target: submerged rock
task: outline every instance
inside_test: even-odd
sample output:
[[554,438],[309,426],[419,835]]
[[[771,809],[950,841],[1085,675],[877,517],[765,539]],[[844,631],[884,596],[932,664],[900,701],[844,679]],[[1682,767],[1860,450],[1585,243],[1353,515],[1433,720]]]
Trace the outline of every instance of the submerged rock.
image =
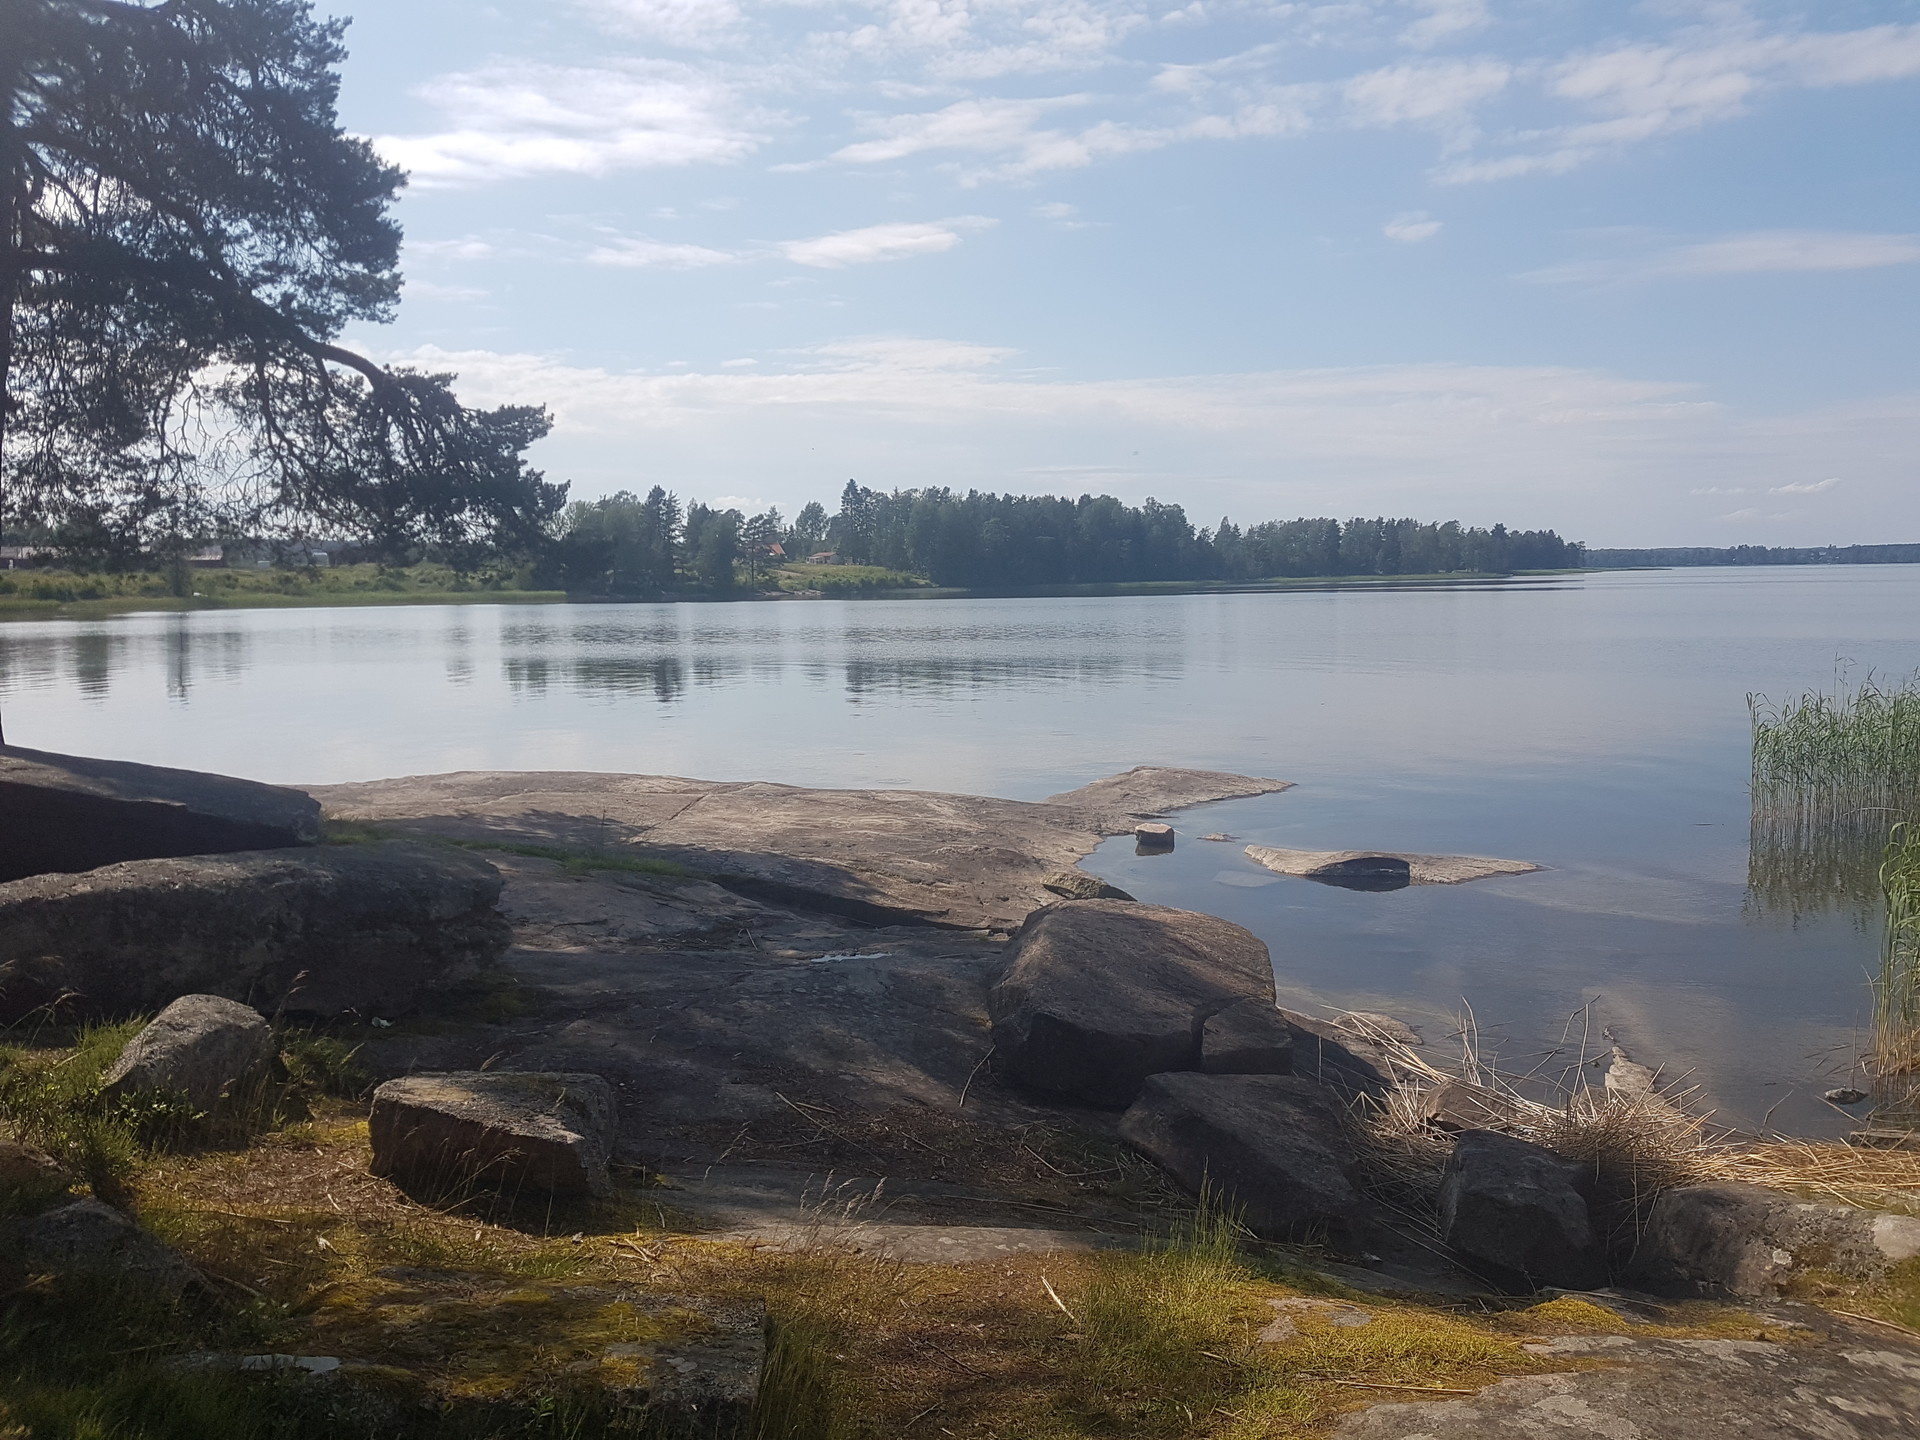
[[1605,1282],[1605,1265],[1582,1186],[1581,1167],[1532,1142],[1491,1130],[1462,1131],[1446,1166],[1439,1195],[1441,1237],[1462,1256],[1500,1281],[1518,1281],[1534,1289],[1547,1285],[1583,1290]]
[[1783,1193],[1750,1184],[1713,1184],[1672,1189],[1657,1199],[1627,1270],[1630,1281],[1663,1293],[1758,1299],[1778,1293],[1798,1269],[1820,1269],[1859,1279],[1875,1279],[1894,1265],[1920,1256],[1920,1220],[1841,1205],[1803,1203]]
[[270,1026],[260,1014],[249,1006],[215,995],[186,995],[171,1003],[129,1042],[102,1079],[106,1093],[117,1096],[159,1091],[182,1092],[197,1107],[208,1110],[250,1080],[260,1076],[276,1051]]
[[1122,1138],[1166,1170],[1184,1187],[1197,1195],[1204,1187],[1224,1206],[1239,1213],[1256,1234],[1268,1239],[1325,1239],[1341,1245],[1352,1241],[1363,1205],[1352,1181],[1353,1145],[1325,1088],[1289,1076],[1170,1073],[1151,1076],[1119,1125]]
[[93,1015],[153,1010],[191,992],[218,995],[272,1011],[327,1017],[347,1012],[388,1016],[413,1008],[430,990],[467,981],[502,954],[512,932],[496,908],[502,887],[498,871],[478,857],[450,847],[391,842],[132,861],[76,875],[40,875],[0,885],[0,1020],[11,1020],[58,999]]
[[321,838],[320,804],[303,792],[227,776],[0,746],[0,812],[7,820],[0,828],[0,883],[49,872],[82,872],[122,861],[286,847],[314,843]]
[[1034,913],[1022,930],[1012,961],[989,995],[995,1064],[1019,1085],[1118,1110],[1133,1101],[1147,1075],[1199,1068],[1204,1019],[1249,997],[1273,1003],[1272,970],[1266,946],[1247,930],[1210,915],[1132,903],[1095,900],[1058,902]]
[[613,1192],[607,1167],[617,1131],[613,1092],[605,1079],[592,1074],[494,1071],[414,1075],[384,1083],[374,1092],[370,1123],[372,1171],[410,1189],[433,1195],[459,1194],[475,1187],[497,1192],[509,1198],[604,1196]]

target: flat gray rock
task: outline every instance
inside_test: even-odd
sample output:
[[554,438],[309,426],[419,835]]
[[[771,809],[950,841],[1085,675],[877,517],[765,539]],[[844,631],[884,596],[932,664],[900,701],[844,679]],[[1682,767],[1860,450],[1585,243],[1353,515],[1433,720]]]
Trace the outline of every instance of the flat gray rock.
[[1263,1238],[1329,1240],[1338,1245],[1353,1241],[1363,1205],[1352,1183],[1353,1145],[1325,1089],[1295,1077],[1172,1073],[1151,1076],[1121,1122],[1120,1136],[1197,1195],[1204,1185],[1218,1201],[1241,1214],[1246,1224]]
[[0,884],[0,1020],[13,1020],[62,996],[81,1013],[108,1015],[155,1010],[188,993],[219,995],[272,1012],[319,1016],[390,1016],[410,1010],[435,989],[467,981],[500,956],[511,930],[495,907],[502,887],[498,872],[484,860],[450,847],[390,842],[132,861],[76,875],[48,874]]
[[504,843],[526,843],[666,856],[763,903],[830,911],[874,926],[907,923],[1010,932],[1033,910],[1056,898],[1044,888],[1047,878],[1074,867],[1107,836],[1132,833],[1141,806],[1153,812],[1287,788],[1283,782],[1213,772],[1145,767],[1038,803],[912,790],[821,790],[758,782],[714,782],[674,777],[574,772],[468,772],[312,788],[331,818],[372,823],[400,832]]
[[0,883],[46,872],[80,872],[127,860],[280,848],[317,842],[322,837],[319,803],[301,791],[219,775],[0,746],[0,812],[7,820],[0,828]]
[[1633,1283],[1660,1293],[1760,1299],[1779,1293],[1797,1270],[1811,1268],[1868,1280],[1892,1266],[1920,1255],[1920,1220],[1840,1205],[1805,1203],[1788,1194],[1753,1185],[1717,1184],[1670,1189],[1656,1200],[1626,1273]]
[[1502,1380],[1470,1398],[1389,1401],[1345,1417],[1333,1431],[1334,1440],[1663,1440],[1912,1440],[1920,1407],[1920,1350],[1882,1336],[1836,1337],[1818,1345],[1735,1339],[1638,1339],[1621,1336],[1577,1337],[1526,1347],[1538,1354],[1608,1367]]
[[209,1110],[246,1083],[261,1076],[276,1051],[272,1031],[265,1019],[249,1006],[219,996],[195,994],[173,1001],[132,1039],[103,1077],[103,1088],[109,1095],[122,1096],[153,1092],[181,1092],[199,1109]]
[[1204,914],[1127,902],[1063,901],[1035,913],[1022,928],[1012,961],[989,995],[995,1063],[1000,1073],[1028,1089],[1062,1095],[1096,1106],[1119,1109],[1132,1102],[1149,1074],[1200,1068],[1203,1024],[1209,1016],[1245,998],[1273,1003],[1272,970],[1266,946],[1241,926]]
[[1249,845],[1244,852],[1253,860],[1276,873],[1336,883],[1351,883],[1357,888],[1393,888],[1387,881],[1413,885],[1454,884],[1485,878],[1526,874],[1544,868],[1534,863],[1485,857],[1418,854],[1370,851],[1312,851]]
[[594,1074],[487,1071],[416,1075],[386,1082],[374,1091],[370,1123],[372,1172],[418,1192],[445,1196],[480,1188],[517,1198],[604,1196],[613,1193],[608,1166],[617,1132],[613,1092],[606,1080]]

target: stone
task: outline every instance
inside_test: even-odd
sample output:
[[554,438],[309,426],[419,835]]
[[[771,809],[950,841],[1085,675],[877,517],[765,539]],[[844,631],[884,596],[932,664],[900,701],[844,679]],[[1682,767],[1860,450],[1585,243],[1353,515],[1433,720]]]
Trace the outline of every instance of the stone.
[[174,1297],[205,1287],[206,1282],[195,1268],[168,1245],[141,1229],[120,1211],[94,1198],[71,1201],[27,1220],[0,1224],[0,1250],[29,1274],[130,1281]]
[[1202,1025],[1199,1070],[1213,1074],[1260,1074],[1283,1075],[1292,1073],[1294,1032],[1277,1007],[1263,1000],[1248,1000],[1235,1003],[1207,1018]]
[[1144,767],[1036,802],[910,790],[831,790],[767,783],[595,772],[469,772],[312,787],[330,819],[373,824],[392,831],[462,840],[591,850],[632,848],[675,861],[754,900],[844,916],[866,925],[934,924],[949,930],[1014,931],[1045,896],[1039,885],[1046,876],[1075,866],[1107,837],[1129,835],[1139,820],[1201,803],[1284,790],[1284,782],[1205,771]]
[[1147,824],[1133,826],[1133,836],[1135,848],[1144,851],[1173,849],[1173,829],[1172,825]]
[[1799,1269],[1816,1269],[1866,1281],[1880,1277],[1892,1266],[1920,1255],[1920,1220],[1842,1205],[1805,1203],[1780,1192],[1745,1184],[1712,1184],[1671,1189],[1656,1199],[1627,1269],[1627,1279],[1657,1293],[1718,1298],[1766,1298],[1779,1293]]
[[1842,1106],[1854,1106],[1862,1103],[1869,1098],[1867,1092],[1851,1087],[1839,1087],[1824,1092],[1823,1098],[1830,1103]]
[[54,1199],[65,1194],[72,1184],[72,1178],[50,1157],[38,1149],[11,1139],[0,1138],[0,1215],[30,1213],[43,1209]]
[[1460,1134],[1446,1166],[1438,1196],[1441,1236],[1468,1264],[1496,1281],[1585,1289],[1605,1283],[1605,1258],[1592,1224],[1580,1166],[1533,1142],[1491,1130],[1467,1130]]
[[1202,841],[1217,843],[1236,843],[1239,837],[1223,832],[1212,832],[1200,837]]
[[158,1091],[184,1093],[193,1105],[205,1111],[263,1074],[275,1053],[274,1036],[266,1020],[251,1007],[218,995],[188,995],[172,1002],[135,1035],[103,1077],[103,1087],[109,1095],[119,1096]]
[[185,994],[217,995],[254,1005],[263,1012],[327,1018],[347,1014],[389,1017],[414,1008],[433,990],[465,983],[497,960],[512,937],[496,906],[502,888],[498,871],[478,857],[447,846],[386,842],[126,862],[76,875],[40,875],[0,885],[0,1021],[11,1021],[59,999],[83,1015],[112,1015],[156,1010]]
[[1312,851],[1248,845],[1246,855],[1273,872],[1361,889],[1397,889],[1406,885],[1455,884],[1485,878],[1525,874],[1543,869],[1537,864],[1486,857],[1354,851]]
[[1519,1120],[1519,1107],[1497,1091],[1456,1079],[1449,1079],[1423,1093],[1420,1098],[1422,1118],[1438,1130],[1450,1132],[1508,1128]]
[[1301,1013],[1283,1009],[1281,1013],[1295,1033],[1293,1073],[1311,1078],[1346,1095],[1383,1096],[1394,1084],[1392,1071],[1384,1050],[1364,1037],[1340,1026],[1337,1022],[1316,1019]]
[[1263,1239],[1321,1240],[1340,1245],[1352,1243],[1364,1208],[1352,1181],[1353,1146],[1340,1115],[1324,1088],[1291,1076],[1168,1073],[1151,1076],[1120,1122],[1119,1135],[1194,1194],[1205,1188]]
[[320,804],[304,792],[220,775],[0,746],[0,811],[8,820],[0,830],[0,883],[49,872],[81,872],[123,861],[288,847],[316,843],[321,837]]
[[1035,912],[1022,929],[1011,962],[988,995],[995,1063],[1001,1073],[1022,1086],[1117,1110],[1131,1103],[1148,1075],[1199,1067],[1203,1024],[1209,1016],[1244,998],[1273,1002],[1272,969],[1266,946],[1247,930],[1215,917],[1169,908],[1105,900],[1056,902]]
[[1097,899],[1133,901],[1135,897],[1124,891],[1078,869],[1055,872],[1041,883],[1044,889],[1063,898],[1080,900]]
[[387,1082],[375,1089],[370,1120],[373,1172],[412,1190],[439,1195],[455,1194],[476,1187],[498,1192],[510,1199],[529,1194],[564,1197],[607,1196],[613,1192],[607,1168],[617,1130],[612,1086],[597,1074],[479,1071],[415,1075]]

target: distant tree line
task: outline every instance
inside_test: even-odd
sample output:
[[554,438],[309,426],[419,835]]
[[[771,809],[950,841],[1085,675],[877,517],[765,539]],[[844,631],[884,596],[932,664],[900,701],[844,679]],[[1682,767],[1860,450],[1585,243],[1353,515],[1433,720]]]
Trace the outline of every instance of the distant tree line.
[[644,498],[628,492],[568,505],[541,570],[541,580],[579,594],[648,595],[686,592],[726,594],[742,582],[754,587],[768,568],[829,550],[837,561],[923,575],[942,587],[997,589],[1149,581],[1253,581],[1278,577],[1441,574],[1577,568],[1586,562],[1583,548],[1549,531],[1515,531],[1400,519],[1303,519],[1196,528],[1180,506],[1154,501],[1132,507],[1110,496],[1022,496],[933,488],[879,492],[849,481],[831,518],[820,503],[808,503],[789,524],[775,508],[756,515],[688,503],[656,485]]
[[1251,581],[1279,577],[1430,574],[1576,568],[1583,564],[1583,549],[1549,530],[1509,532],[1503,524],[1486,529],[1404,519],[1304,519],[1262,522],[1243,529],[1225,518],[1213,529],[1196,529],[1181,507],[1149,500],[1135,508],[1109,496],[1033,497],[934,488],[879,493],[848,482],[828,532],[839,559],[922,573],[940,585],[985,589],[1137,581]]
[[1920,543],[1813,547],[1774,547],[1747,545],[1720,548],[1706,547],[1627,548],[1589,549],[1588,562],[1596,567],[1615,568],[1843,564],[1920,564]]

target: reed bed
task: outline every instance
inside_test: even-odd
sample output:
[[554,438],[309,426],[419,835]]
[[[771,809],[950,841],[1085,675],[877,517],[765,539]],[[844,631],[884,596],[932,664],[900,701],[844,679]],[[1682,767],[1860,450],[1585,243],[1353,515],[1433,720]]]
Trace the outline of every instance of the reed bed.
[[1764,911],[1797,915],[1838,906],[1852,908],[1865,924],[1875,919],[1880,897],[1878,863],[1890,828],[1903,819],[1920,818],[1920,674],[1890,683],[1869,673],[1854,685],[1842,671],[1831,694],[1811,690],[1778,705],[1758,693],[1747,697],[1752,725],[1752,796],[1750,892]]

